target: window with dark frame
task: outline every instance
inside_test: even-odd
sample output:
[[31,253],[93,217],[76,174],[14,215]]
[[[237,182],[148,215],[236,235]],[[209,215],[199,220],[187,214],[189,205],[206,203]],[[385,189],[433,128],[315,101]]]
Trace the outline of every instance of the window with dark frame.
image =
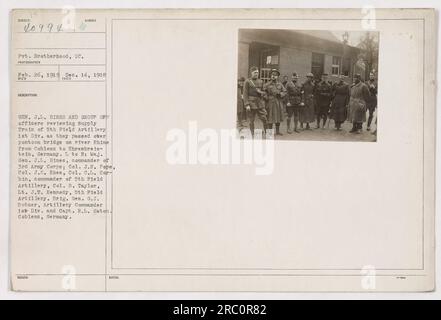
[[344,60],[343,58],[342,68],[342,72],[341,74],[348,77],[350,76],[351,65],[351,61],[350,58],[345,58]]
[[332,75],[340,75],[342,60],[342,58],[338,56],[333,56],[332,58],[332,62],[331,71]]

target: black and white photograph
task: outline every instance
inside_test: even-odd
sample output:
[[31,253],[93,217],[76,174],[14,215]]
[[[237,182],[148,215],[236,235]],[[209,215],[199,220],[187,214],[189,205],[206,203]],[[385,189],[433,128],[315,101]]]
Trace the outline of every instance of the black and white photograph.
[[357,141],[375,142],[377,138],[378,112],[378,74],[379,32],[367,31],[292,30],[262,29],[240,29],[238,40],[237,121],[237,129],[241,137],[273,137],[278,140]]

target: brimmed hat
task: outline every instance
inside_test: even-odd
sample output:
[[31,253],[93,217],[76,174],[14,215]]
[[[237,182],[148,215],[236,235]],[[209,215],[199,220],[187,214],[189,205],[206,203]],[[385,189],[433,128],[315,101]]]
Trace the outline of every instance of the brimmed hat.
[[277,73],[278,76],[280,76],[280,73],[278,69],[272,69],[270,73],[272,76],[273,73]]
[[309,73],[308,74],[307,72],[306,77],[312,77],[313,79],[314,76],[311,72]]

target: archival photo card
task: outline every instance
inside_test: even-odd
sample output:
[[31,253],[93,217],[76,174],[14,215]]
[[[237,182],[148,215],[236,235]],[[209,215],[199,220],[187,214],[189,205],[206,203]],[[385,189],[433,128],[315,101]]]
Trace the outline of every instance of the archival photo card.
[[11,11],[10,74],[11,102],[10,221],[10,282],[12,291],[95,291],[324,292],[425,292],[435,289],[435,169],[436,15],[433,9],[291,9],[95,10],[71,9],[19,9]]

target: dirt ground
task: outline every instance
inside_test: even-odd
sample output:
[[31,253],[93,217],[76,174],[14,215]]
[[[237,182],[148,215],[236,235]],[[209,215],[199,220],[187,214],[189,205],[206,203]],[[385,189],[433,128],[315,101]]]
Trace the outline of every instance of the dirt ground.
[[[340,131],[335,130],[335,125],[333,120],[328,120],[324,128],[316,129],[316,122],[310,124],[311,130],[300,130],[300,133],[295,133],[288,134],[287,129],[286,118],[280,126],[280,130],[283,135],[281,136],[275,136],[275,140],[300,140],[323,141],[355,141],[376,142],[376,135],[372,134],[376,129],[375,118],[376,120],[376,112],[375,112],[370,131],[367,131],[367,122],[363,123],[363,131],[359,134],[349,133],[353,125],[347,121],[342,124],[342,130]],[[262,123],[256,118],[255,123],[256,129],[262,129]],[[246,128],[250,127],[247,121],[243,123]],[[293,120],[291,120],[291,128],[293,128]]]

